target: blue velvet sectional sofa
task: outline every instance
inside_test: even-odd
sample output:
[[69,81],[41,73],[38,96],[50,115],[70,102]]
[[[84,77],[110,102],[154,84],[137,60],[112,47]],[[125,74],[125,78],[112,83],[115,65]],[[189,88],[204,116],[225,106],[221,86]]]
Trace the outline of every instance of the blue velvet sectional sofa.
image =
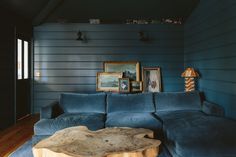
[[[106,127],[124,127],[147,128],[153,130],[155,133],[155,137],[162,141],[162,150],[160,156],[163,157],[236,157],[236,121],[229,119],[223,117],[224,113],[223,109],[219,106],[208,102],[201,102],[200,95],[198,92],[178,93],[154,93],[126,94],[113,94],[109,93],[85,94],[66,93],[61,95],[59,102],[46,106],[41,109],[41,119],[35,124],[34,129],[35,134],[32,141],[33,144],[40,140],[53,134],[58,130],[68,127],[80,125],[84,125],[93,130],[97,130]],[[19,155],[19,151],[12,154],[12,156]]]

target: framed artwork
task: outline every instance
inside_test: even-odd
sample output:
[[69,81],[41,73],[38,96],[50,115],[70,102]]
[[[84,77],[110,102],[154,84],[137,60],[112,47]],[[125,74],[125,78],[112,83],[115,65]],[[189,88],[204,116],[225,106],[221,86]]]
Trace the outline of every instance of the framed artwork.
[[104,62],[104,71],[107,72],[121,72],[123,73],[123,77],[125,78],[129,78],[131,82],[132,81],[140,81],[140,64],[139,62],[135,62],[131,61],[125,62],[110,61],[108,61],[110,62]]
[[119,92],[124,93],[129,93],[130,91],[130,82],[129,78],[119,78]]
[[142,92],[143,90],[143,82],[141,81],[131,81],[131,92]]
[[161,77],[160,68],[158,67],[151,68],[147,67],[143,67],[142,71],[143,87],[143,91],[146,92],[160,92],[161,90]]
[[97,75],[96,90],[99,91],[118,92],[119,90],[119,78],[122,78],[122,74],[121,72],[119,73],[103,72],[98,72]]

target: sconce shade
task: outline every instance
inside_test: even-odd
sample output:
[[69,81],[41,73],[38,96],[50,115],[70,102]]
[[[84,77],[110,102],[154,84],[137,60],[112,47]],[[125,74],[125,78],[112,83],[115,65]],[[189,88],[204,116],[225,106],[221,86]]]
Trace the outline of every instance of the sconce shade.
[[181,75],[182,77],[186,77],[191,78],[199,77],[199,74],[192,68],[187,68]]

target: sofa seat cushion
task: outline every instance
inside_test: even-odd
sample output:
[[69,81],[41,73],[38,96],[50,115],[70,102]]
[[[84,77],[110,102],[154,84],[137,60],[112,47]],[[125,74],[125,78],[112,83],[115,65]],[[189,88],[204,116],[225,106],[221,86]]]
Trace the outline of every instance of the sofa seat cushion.
[[110,113],[112,114],[108,114],[106,122],[106,127],[126,127],[141,128],[145,128],[150,129],[154,131],[155,131],[162,128],[162,124],[160,121],[156,119],[152,113]]
[[212,116],[209,116],[199,111],[174,111],[172,112],[161,112],[155,113],[163,120],[163,128],[165,135],[165,140],[164,142],[173,156],[178,157],[227,157],[236,156],[236,138],[235,134],[236,130],[236,122],[232,120],[224,118]]
[[108,113],[119,112],[149,112],[147,113],[155,112],[155,110],[153,98],[153,94],[151,93],[147,93],[129,94],[116,94],[112,93],[114,94],[108,94],[107,97],[107,111]]
[[81,125],[86,126],[91,130],[96,130],[104,128],[105,119],[105,115],[100,113],[84,113],[70,114],[66,113],[54,119],[42,119],[35,124],[34,127],[34,131],[35,135],[51,135],[55,133],[57,131],[68,127],[77,126]]

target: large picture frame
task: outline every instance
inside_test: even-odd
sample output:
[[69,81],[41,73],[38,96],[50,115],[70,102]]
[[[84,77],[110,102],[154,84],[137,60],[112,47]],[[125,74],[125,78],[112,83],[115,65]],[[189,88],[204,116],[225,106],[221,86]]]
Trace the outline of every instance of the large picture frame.
[[161,74],[160,67],[143,67],[142,70],[143,87],[143,91],[146,92],[161,92]]
[[96,89],[97,91],[114,92],[119,92],[119,78],[123,78],[122,77],[123,74],[121,72],[117,73],[111,72],[98,72],[97,75],[96,85]]
[[125,78],[129,78],[131,82],[132,81],[140,81],[140,63],[135,61],[127,61],[123,62],[117,61],[107,61],[105,62],[104,63],[104,71],[107,72],[121,72],[123,73],[123,77]]

